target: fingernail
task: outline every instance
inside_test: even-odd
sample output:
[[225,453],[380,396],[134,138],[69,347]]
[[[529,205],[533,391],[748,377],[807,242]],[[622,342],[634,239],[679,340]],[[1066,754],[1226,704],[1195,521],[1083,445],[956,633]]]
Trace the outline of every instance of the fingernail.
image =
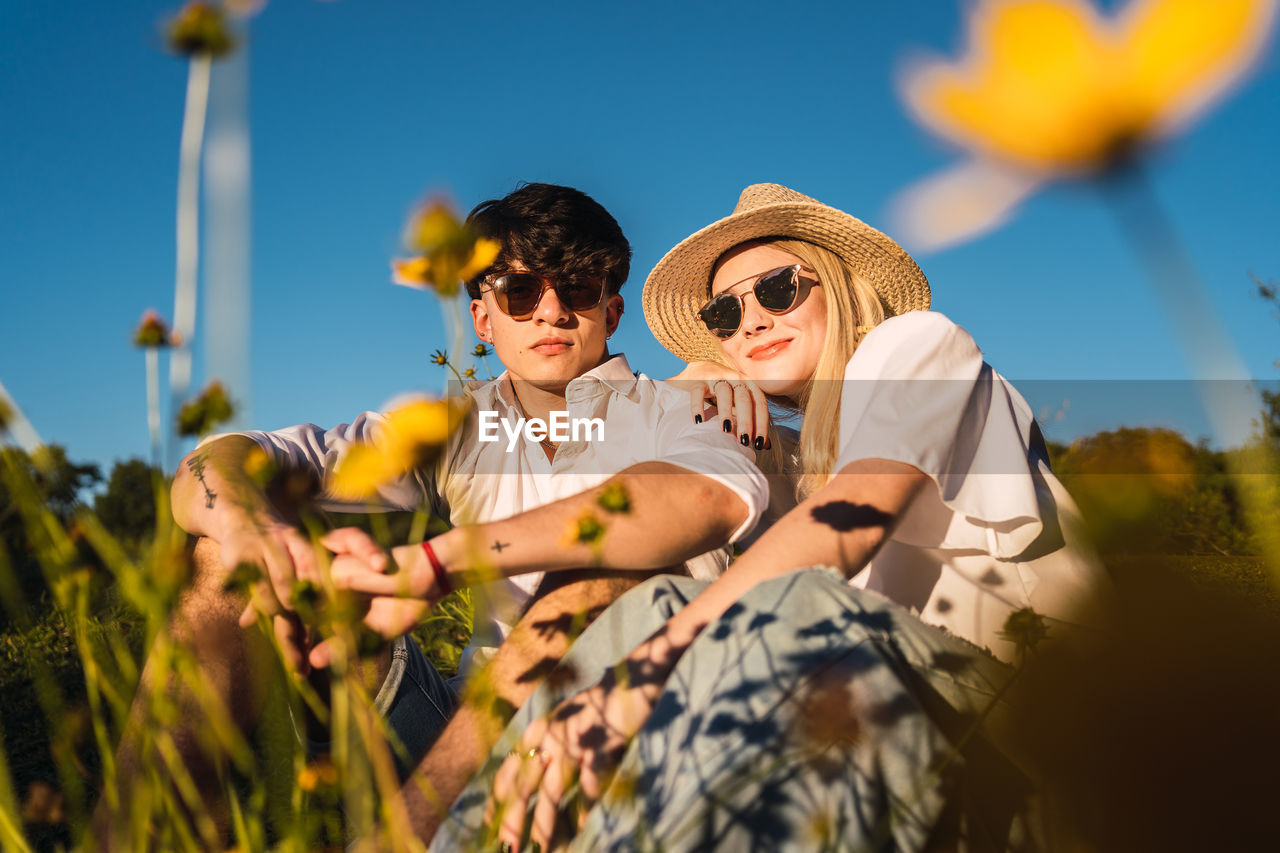
[[725,419],[723,422],[723,430],[727,433],[732,433],[732,423],[730,419]]
[[538,842],[534,841],[531,844],[531,849],[532,853],[542,853],[542,847]]
[[749,435],[745,433],[741,435],[741,442],[744,447],[750,446],[750,439]]
[[756,437],[754,444],[755,450],[759,451],[763,450],[765,442],[763,437]]
[[770,449],[771,447],[771,442],[766,436],[764,444],[765,449]]
[[701,415],[695,415],[694,422],[698,424],[702,423],[703,419]]
[[500,841],[498,845],[499,853],[513,853],[513,846],[509,842],[505,841]]

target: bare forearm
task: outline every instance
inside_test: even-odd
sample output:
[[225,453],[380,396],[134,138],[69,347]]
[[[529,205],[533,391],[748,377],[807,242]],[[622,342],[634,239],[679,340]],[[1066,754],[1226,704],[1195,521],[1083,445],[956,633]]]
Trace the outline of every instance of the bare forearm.
[[908,505],[929,478],[910,466],[881,460],[863,460],[852,465],[776,523],[757,543],[719,578],[669,621],[662,633],[636,650],[633,659],[659,665],[673,663],[704,627],[716,619],[757,584],[799,568],[818,565],[833,566],[850,578],[863,569],[886,540]]
[[172,510],[175,521],[188,533],[207,536],[221,542],[230,524],[238,523],[270,504],[245,471],[245,462],[258,445],[247,437],[232,435],[224,437],[198,448],[182,460],[175,475],[171,491]]
[[[649,570],[678,564],[701,553],[723,546],[747,517],[747,505],[731,490],[707,477],[667,463],[649,462],[631,467],[596,488],[501,521],[458,528],[433,540],[433,546],[458,586],[482,579],[470,567],[483,566],[504,577],[531,572],[597,568],[632,570]],[[627,507],[609,509],[602,505],[601,497],[625,495]],[[597,523],[603,528],[595,536],[591,526]]]

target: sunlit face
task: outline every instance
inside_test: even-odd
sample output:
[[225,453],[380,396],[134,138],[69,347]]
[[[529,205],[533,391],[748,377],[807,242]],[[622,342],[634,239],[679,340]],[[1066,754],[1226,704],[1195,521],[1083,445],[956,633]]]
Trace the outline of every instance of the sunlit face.
[[[615,330],[623,310],[623,298],[619,295],[606,296],[595,308],[576,313],[564,307],[551,287],[544,291],[532,316],[523,320],[514,320],[498,307],[492,292],[482,286],[481,298],[472,300],[471,309],[475,331],[480,338],[492,344],[496,354],[515,380],[526,381],[543,390],[560,393],[571,380],[600,365],[608,355],[606,338]],[[522,264],[514,263],[509,271],[529,271]]]
[[715,267],[710,294],[717,295],[728,290],[743,297],[743,322],[737,333],[720,343],[731,364],[769,395],[794,397],[815,372],[823,349],[826,335],[826,301],[823,286],[809,288],[807,297],[791,311],[778,315],[763,310],[758,304],[748,279],[773,269],[803,262],[794,255],[768,244],[745,244],[724,255]]

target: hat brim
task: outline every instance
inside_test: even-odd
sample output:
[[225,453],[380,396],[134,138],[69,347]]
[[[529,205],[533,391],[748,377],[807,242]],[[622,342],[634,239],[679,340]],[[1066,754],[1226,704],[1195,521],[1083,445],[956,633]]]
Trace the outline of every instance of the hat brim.
[[931,299],[928,280],[910,255],[888,236],[843,211],[815,202],[788,201],[764,205],[730,215],[696,232],[669,251],[649,274],[642,291],[642,305],[646,321],[659,343],[686,362],[702,360],[717,361],[723,358],[718,339],[703,326],[696,313],[708,298],[708,286],[714,264],[726,251],[742,243],[770,237],[796,239],[822,246],[836,254],[875,289],[887,314],[928,309]]

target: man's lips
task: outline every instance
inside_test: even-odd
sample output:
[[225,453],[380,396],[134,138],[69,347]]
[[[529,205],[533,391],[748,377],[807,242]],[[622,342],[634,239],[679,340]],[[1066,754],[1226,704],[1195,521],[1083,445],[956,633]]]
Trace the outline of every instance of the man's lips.
[[572,343],[566,339],[556,338],[543,338],[533,344],[531,348],[533,351],[543,355],[552,355],[562,353],[571,347]]
[[767,360],[775,356],[789,345],[793,339],[788,338],[782,340],[760,345],[749,350],[746,357],[752,360]]

